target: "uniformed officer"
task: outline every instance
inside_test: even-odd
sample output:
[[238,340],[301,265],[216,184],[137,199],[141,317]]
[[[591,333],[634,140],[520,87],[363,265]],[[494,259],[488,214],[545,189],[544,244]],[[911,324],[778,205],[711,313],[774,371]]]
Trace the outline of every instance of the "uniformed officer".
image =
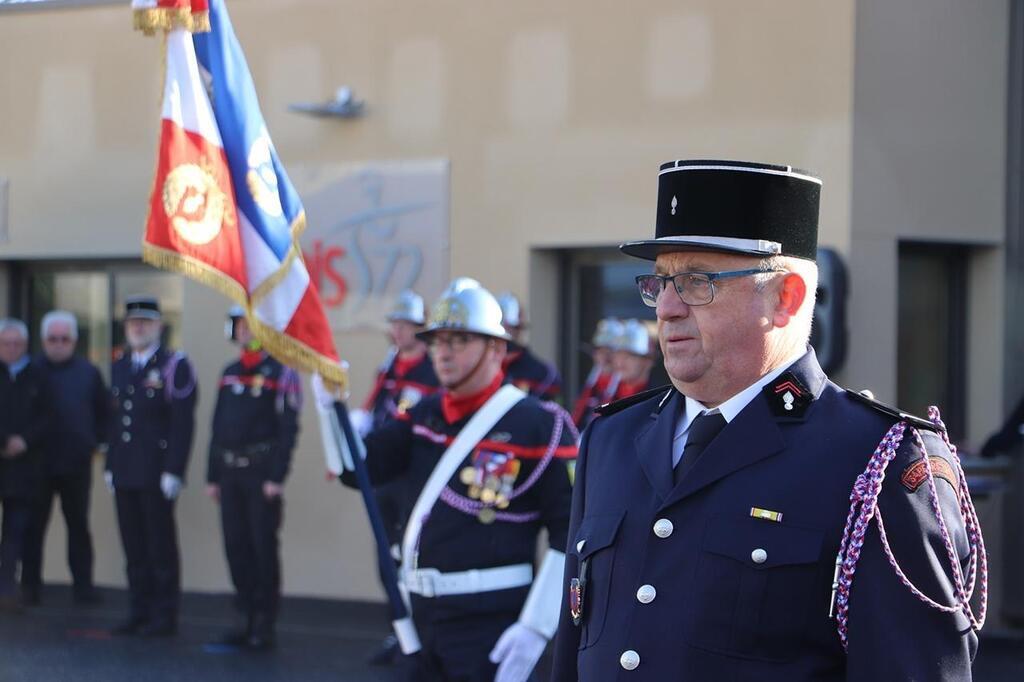
[[[565,546],[575,451],[568,415],[555,404],[542,403],[503,381],[502,364],[508,340],[496,299],[473,279],[457,278],[434,307],[430,323],[420,336],[429,344],[433,365],[444,390],[426,397],[406,413],[365,437],[367,468],[375,484],[408,475],[418,493],[403,539],[401,578],[423,649],[408,661],[408,679],[519,682],[528,679],[556,626],[563,553],[550,549],[537,572],[534,568],[539,532],[546,527],[552,548]],[[344,473],[343,482],[353,485],[351,472]]]
[[635,318],[623,322],[621,333],[613,343],[612,367],[619,378],[614,395],[615,400],[626,398],[652,388],[650,381],[656,350],[649,326]]
[[581,439],[566,565],[564,602],[555,652],[553,680],[787,680],[969,680],[979,624],[967,605],[973,583],[985,584],[984,548],[962,472],[938,424],[906,415],[830,383],[808,345],[817,272],[815,263],[820,180],[790,167],[719,161],[676,161],[661,166],[655,239],[623,244],[624,253],[654,261],[654,274],[637,277],[642,300],[656,309],[660,343],[672,385],[608,406]]
[[574,422],[579,430],[584,429],[592,419],[594,411],[600,405],[613,400],[618,387],[620,378],[614,369],[612,361],[614,344],[623,333],[622,322],[615,318],[608,317],[599,321],[590,344],[590,351],[593,364],[577,399],[573,412]]
[[126,299],[124,326],[128,349],[111,367],[112,414],[108,435],[106,478],[115,495],[118,522],[126,557],[127,576],[131,595],[130,611],[126,620],[111,632],[122,635],[169,636],[176,633],[180,591],[180,561],[173,507],[182,487],[192,443],[197,390],[195,372],[184,353],[165,348],[161,343],[162,319],[158,301],[152,297],[136,296]]
[[559,399],[561,390],[561,377],[555,365],[536,356],[522,340],[526,327],[525,312],[519,300],[514,294],[506,292],[497,297],[502,313],[502,324],[509,336],[508,351],[504,361],[503,370],[509,382],[539,399],[553,401]]
[[[367,397],[362,410],[354,410],[351,414],[353,423],[358,425],[357,430],[361,436],[395,419],[413,407],[425,396],[435,393],[439,388],[438,380],[427,352],[427,344],[416,336],[426,324],[425,304],[422,297],[412,291],[401,292],[386,317],[391,345],[387,357],[380,368],[373,388]],[[401,540],[406,520],[419,490],[412,489],[408,477],[399,477],[375,488],[375,492],[382,519],[386,528],[394,559],[399,560]],[[377,665],[392,663],[398,652],[397,640],[390,635],[369,658],[370,663]]]
[[222,636],[217,643],[264,651],[273,647],[281,584],[278,534],[282,519],[282,494],[298,432],[298,415],[301,408],[301,385],[297,373],[268,355],[254,337],[241,307],[233,306],[227,315],[226,336],[241,347],[241,357],[226,367],[222,375],[212,425],[207,472],[207,495],[219,502],[226,555],[236,594],[235,604],[242,621]]
[[37,366],[31,363],[28,353],[28,329],[21,320],[0,318],[0,508],[2,512],[2,526],[0,530],[0,611],[18,611],[21,607],[17,593],[16,573],[23,556],[33,508],[40,496],[44,474],[43,461],[44,449],[53,421],[51,406],[53,401],[48,389],[46,378]]

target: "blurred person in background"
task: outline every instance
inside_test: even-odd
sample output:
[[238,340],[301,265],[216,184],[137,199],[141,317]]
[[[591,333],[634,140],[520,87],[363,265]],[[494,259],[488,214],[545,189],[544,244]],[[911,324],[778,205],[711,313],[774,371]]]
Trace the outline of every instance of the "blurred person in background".
[[174,507],[181,490],[192,444],[197,393],[195,372],[184,353],[165,348],[160,340],[163,327],[159,301],[146,295],[127,298],[125,306],[125,333],[128,349],[111,367],[112,412],[108,425],[108,449],[105,478],[114,493],[119,528],[126,557],[126,570],[131,596],[129,616],[110,632],[115,635],[170,636],[176,634],[180,592],[180,561]]
[[593,364],[576,402],[573,413],[573,421],[581,432],[593,418],[593,411],[599,406],[613,399],[616,393],[620,379],[613,366],[613,347],[623,331],[622,322],[615,318],[608,317],[599,321],[590,344],[590,352]]
[[622,332],[614,344],[613,359],[613,369],[620,379],[613,398],[619,400],[651,389],[650,380],[656,353],[656,346],[649,327],[639,320],[631,319],[623,323]]
[[42,490],[34,511],[26,542],[21,579],[22,591],[26,603],[32,605],[41,602],[43,546],[55,496],[59,496],[67,531],[67,559],[73,581],[73,599],[80,604],[93,604],[99,601],[93,582],[93,547],[88,522],[93,455],[105,440],[109,395],[99,370],[87,360],[75,354],[78,332],[77,320],[71,312],[56,309],[44,315],[40,328],[43,352],[34,362],[47,382],[55,420],[44,448]]
[[8,318],[0,320],[0,503],[3,519],[0,528],[0,611],[19,611],[22,605],[17,592],[16,573],[23,556],[25,540],[42,483],[43,446],[52,425],[51,410],[52,400],[47,391],[45,378],[37,367],[31,363],[28,353],[28,329],[22,321]]
[[282,521],[284,481],[288,474],[299,428],[298,415],[301,410],[301,386],[298,374],[267,354],[252,333],[242,307],[235,306],[229,311],[226,332],[227,338],[241,348],[241,356],[225,368],[221,379],[212,425],[207,474],[207,495],[219,503],[225,550],[236,595],[235,603],[241,622],[221,636],[217,643],[257,651],[273,648],[281,587],[280,549],[278,535]]
[[555,401],[559,400],[561,389],[561,377],[556,367],[551,363],[537,357],[524,342],[523,337],[527,326],[525,310],[520,301],[514,294],[506,292],[497,297],[502,313],[502,325],[506,330],[510,338],[503,368],[507,381],[533,396],[542,400]]

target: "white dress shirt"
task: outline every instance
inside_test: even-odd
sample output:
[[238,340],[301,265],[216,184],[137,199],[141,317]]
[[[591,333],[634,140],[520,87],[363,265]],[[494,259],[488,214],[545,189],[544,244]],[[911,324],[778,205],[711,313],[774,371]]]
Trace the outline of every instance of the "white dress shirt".
[[132,361],[134,370],[142,369],[147,365],[149,361],[159,348],[159,343],[155,343],[142,351],[132,351]]
[[721,414],[728,425],[749,404],[764,387],[779,376],[807,352],[803,351],[798,355],[793,357],[783,363],[776,369],[766,374],[753,384],[730,398],[715,408],[709,409],[702,403],[685,395],[685,408],[680,415],[674,433],[672,445],[672,464],[673,468],[678,464],[682,456],[688,437],[690,426],[695,418],[702,414]]

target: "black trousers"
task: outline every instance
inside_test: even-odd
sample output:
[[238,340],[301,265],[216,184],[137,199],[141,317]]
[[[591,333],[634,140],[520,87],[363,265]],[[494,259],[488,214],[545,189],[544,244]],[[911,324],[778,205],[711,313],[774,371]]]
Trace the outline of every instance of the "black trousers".
[[278,535],[282,520],[283,502],[280,497],[270,500],[266,499],[262,489],[265,478],[258,469],[225,469],[220,480],[220,504],[222,528],[226,555],[232,580],[236,590],[236,604],[241,612],[253,618],[257,628],[271,630],[278,608],[281,585],[281,576]]
[[174,501],[166,500],[158,487],[139,489],[116,489],[115,497],[119,527],[126,558],[126,570],[131,596],[131,617],[141,621],[176,624],[180,593],[180,562],[174,513]]
[[[414,621],[423,647],[415,656],[402,657],[402,679],[406,682],[493,682],[498,666],[490,662],[489,654],[504,631],[518,620],[519,612],[499,612],[434,622],[425,617],[418,617],[419,613],[430,610],[424,599],[413,596]],[[479,598],[486,600],[488,594],[482,593]],[[537,675],[531,674],[530,680],[535,680]]]
[[47,529],[52,512],[54,496],[59,496],[62,512],[67,529],[67,561],[71,573],[76,594],[85,594],[91,591],[93,586],[93,547],[88,522],[91,482],[91,470],[87,469],[81,473],[66,475],[50,475],[45,478],[40,496],[34,508],[26,540],[21,579],[22,587],[38,590],[42,583],[43,548]]
[[0,501],[2,508],[2,524],[0,524],[0,595],[8,596],[14,594],[17,588],[16,577],[17,567],[22,558],[25,537],[31,518],[33,502],[29,499],[10,497],[2,497]]

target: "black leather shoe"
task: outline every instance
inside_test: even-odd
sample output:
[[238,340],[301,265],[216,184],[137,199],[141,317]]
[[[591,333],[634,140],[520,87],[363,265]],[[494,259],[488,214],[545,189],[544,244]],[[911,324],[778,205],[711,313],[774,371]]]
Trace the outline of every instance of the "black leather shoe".
[[129,618],[113,628],[109,631],[112,636],[132,636],[140,634],[141,630],[148,624],[145,619],[137,617],[129,617]]
[[139,629],[138,634],[144,637],[154,638],[175,636],[177,632],[176,624],[167,620],[161,620],[148,623]]
[[246,628],[230,629],[210,643],[215,645],[237,647],[241,647],[246,646],[251,632]]
[[252,633],[247,639],[245,645],[246,649],[250,651],[259,652],[269,651],[275,647],[275,636],[271,633]]

